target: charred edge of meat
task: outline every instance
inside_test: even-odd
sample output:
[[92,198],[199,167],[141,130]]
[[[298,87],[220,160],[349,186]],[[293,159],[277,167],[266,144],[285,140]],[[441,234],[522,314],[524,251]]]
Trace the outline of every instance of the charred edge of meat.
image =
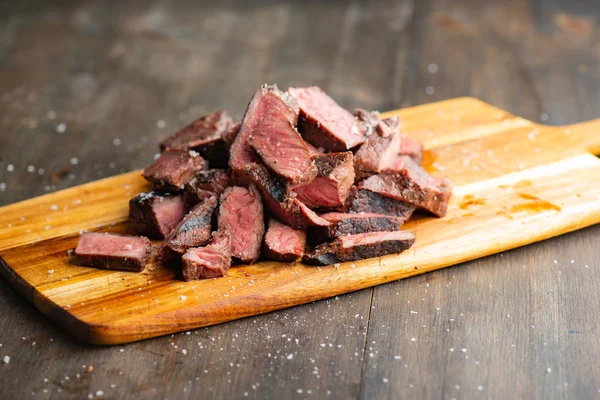
[[169,262],[178,259],[188,248],[193,247],[203,246],[207,244],[211,236],[213,215],[218,202],[216,197],[213,196],[194,207],[174,229],[166,238],[159,252],[160,257],[163,262]]
[[369,214],[365,215],[359,214],[342,214],[333,218],[327,217],[334,213],[320,216],[332,223],[326,227],[312,227],[308,229],[312,240],[319,242],[326,241],[339,236],[373,232],[395,231],[399,230],[404,223],[406,219],[385,215]]
[[184,201],[191,207],[208,198],[214,196],[219,196],[232,182],[229,171],[222,169],[211,169],[207,171],[201,171],[184,186]]
[[358,189],[351,205],[349,212],[352,213],[369,213],[385,215],[402,218],[406,221],[412,215],[416,208],[416,206],[412,204],[376,193],[369,190]]
[[399,253],[405,251],[414,244],[415,238],[411,233],[403,231],[397,231],[395,232],[378,232],[366,233],[355,235],[341,236],[337,238],[332,242],[319,245],[314,250],[303,257],[303,262],[307,264],[316,265],[328,265],[341,262],[356,261],[375,257],[379,257],[394,253]]
[[147,193],[143,193],[131,199],[129,203],[129,222],[131,230],[137,234],[151,238],[158,239],[163,239],[183,218],[188,210],[186,205],[181,195],[175,195],[167,193],[152,192]]
[[408,157],[404,157],[402,169],[398,170],[386,170],[363,181],[359,187],[378,193],[384,196],[395,198],[415,205],[420,208],[428,211],[442,218],[447,212],[448,202],[451,196],[452,190],[450,183],[446,180],[440,180],[431,176],[420,166]]
[[350,151],[340,153],[330,153],[314,157],[315,163],[318,169],[318,174],[316,179],[306,184],[296,186],[292,189],[297,193],[297,198],[311,208],[336,207],[342,206],[346,199],[350,188],[354,181],[354,172],[353,155]]
[[298,228],[310,225],[328,225],[329,223],[318,216],[317,214],[296,198],[296,194],[290,191],[275,177],[270,174],[266,167],[256,163],[246,167],[246,174],[256,185],[263,195],[266,207],[276,218],[287,225]]

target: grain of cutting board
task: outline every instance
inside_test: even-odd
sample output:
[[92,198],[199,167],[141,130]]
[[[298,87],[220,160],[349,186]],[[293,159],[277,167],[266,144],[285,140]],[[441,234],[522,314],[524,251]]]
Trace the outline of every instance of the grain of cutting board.
[[424,165],[434,176],[448,176],[455,186],[448,215],[441,219],[423,216],[412,219],[405,227],[416,234],[417,241],[411,249],[401,254],[326,267],[318,267],[270,262],[231,268],[228,277],[187,283],[177,279],[175,271],[152,263],[143,274],[99,270],[69,265],[65,251],[75,247],[81,229],[127,232],[128,200],[136,194],[150,188],[137,171],[106,179],[0,208],[0,274],[41,311],[79,338],[93,343],[106,344],[124,343],[209,325],[284,308],[412,276],[538,241],[600,222],[600,160],[592,154],[600,154],[600,120],[566,127],[547,127],[538,125],[471,98],[461,98],[392,112],[385,116],[400,115],[403,122],[403,132],[422,141],[426,149]]

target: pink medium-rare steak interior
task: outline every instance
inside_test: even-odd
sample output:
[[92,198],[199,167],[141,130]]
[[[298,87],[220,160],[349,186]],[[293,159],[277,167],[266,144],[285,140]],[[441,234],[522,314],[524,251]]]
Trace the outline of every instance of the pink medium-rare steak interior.
[[218,232],[214,232],[211,244],[204,247],[192,248],[188,249],[182,258],[182,271],[184,280],[189,281],[199,279],[205,279],[221,277],[226,275],[231,265],[231,243],[229,235],[225,235]]
[[139,259],[144,258],[147,252],[149,241],[145,237],[126,236],[96,232],[89,232],[81,235],[75,251],[76,255],[83,256],[89,255],[94,256],[105,256],[120,257],[135,258]]
[[181,196],[164,196],[154,203],[154,211],[160,232],[164,236],[168,235],[172,230],[184,217],[188,210]]
[[250,145],[256,152],[267,166],[278,175],[294,183],[311,180],[316,176],[317,170],[311,158],[308,148],[298,132],[289,122],[281,108],[288,107],[278,96],[271,92],[266,92],[257,107],[256,112],[261,116],[260,120],[254,127],[248,138]]
[[288,92],[297,100],[301,112],[299,124],[299,129],[305,139],[317,147],[321,147],[330,151],[341,151],[348,150],[364,142],[366,131],[365,124],[339,105],[320,88],[314,86],[303,88],[289,88]]
[[271,113],[276,114],[278,113],[288,120],[292,126],[296,125],[298,117],[298,111],[297,106],[293,100],[288,95],[283,93],[275,86],[263,86],[255,93],[248,106],[241,124],[240,130],[236,138],[231,146],[230,153],[229,165],[239,178],[243,176],[245,167],[251,163],[258,161],[258,158],[250,146],[249,138],[259,127],[263,118]]
[[300,259],[303,255],[306,243],[306,233],[301,229],[296,229],[282,223],[273,218],[270,218],[267,231],[265,235],[265,250],[267,258],[283,261],[291,262]]
[[161,239],[168,235],[171,231],[183,218],[188,210],[180,194],[174,194],[151,191],[147,193],[142,193],[129,201],[129,207],[130,227],[135,233],[152,238]]
[[293,190],[298,195],[298,199],[309,207],[318,208],[330,208],[343,205],[348,195],[349,190],[354,181],[354,173],[353,154],[350,152],[342,152],[340,153],[329,153],[313,157],[318,171],[317,178],[310,182],[302,185],[295,186]]
[[244,262],[251,263],[255,261],[259,256],[265,230],[264,223],[264,214],[262,200],[260,193],[253,184],[248,188],[234,186],[227,188],[221,197],[221,202],[219,210],[218,224],[218,228],[221,233],[230,235],[232,256]]
[[410,240],[414,240],[414,236],[411,232],[405,231],[390,231],[388,232],[371,232],[353,235],[340,236],[338,239],[343,248],[349,248],[358,245],[368,245],[384,241],[397,240],[401,241]]

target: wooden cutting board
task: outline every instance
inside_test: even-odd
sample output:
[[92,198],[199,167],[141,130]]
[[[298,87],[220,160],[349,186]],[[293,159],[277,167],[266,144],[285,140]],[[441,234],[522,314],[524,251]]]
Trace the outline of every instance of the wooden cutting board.
[[600,219],[600,160],[592,154],[600,154],[600,120],[566,127],[547,127],[538,125],[471,98],[460,98],[391,112],[385,116],[401,115],[404,132],[423,141],[426,149],[424,165],[434,176],[448,176],[455,186],[448,215],[440,219],[424,216],[413,219],[405,227],[416,233],[417,241],[411,249],[401,254],[327,267],[318,267],[270,262],[234,267],[225,278],[187,283],[177,279],[175,271],[153,263],[142,273],[112,272],[68,265],[65,251],[75,247],[80,230],[127,232],[128,200],[136,194],[150,189],[137,171],[98,181],[0,208],[0,274],[37,308],[80,339],[99,344],[124,343],[223,322],[293,306],[408,277],[528,244],[598,223]]

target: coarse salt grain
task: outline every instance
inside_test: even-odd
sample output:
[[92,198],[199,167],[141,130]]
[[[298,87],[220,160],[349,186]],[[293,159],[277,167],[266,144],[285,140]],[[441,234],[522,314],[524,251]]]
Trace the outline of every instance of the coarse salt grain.
[[10,357],[7,355],[6,354],[3,358],[3,363],[8,364],[10,363]]
[[60,123],[60,124],[56,126],[56,132],[59,133],[63,133],[65,132],[67,127],[65,123],[63,122]]
[[70,159],[70,163],[73,165],[75,165],[79,164],[79,159],[76,157],[74,157]]
[[289,360],[293,359],[293,354],[288,354],[287,357],[288,361]]
[[116,146],[120,146],[121,142],[122,141],[118,138],[114,138],[116,139],[113,139],[113,145]]
[[27,171],[31,173],[35,171],[35,167],[33,165],[29,165],[27,168]]
[[96,396],[99,397],[103,396],[104,394],[105,393],[101,390],[99,390],[96,392]]
[[185,301],[187,298],[187,296],[183,295],[180,296],[181,301]]
[[50,270],[47,271],[47,272],[49,275],[54,273],[54,270],[52,269]]
[[8,164],[7,167],[7,171],[9,172],[13,172],[14,170],[15,169],[13,164]]
[[165,127],[166,126],[166,122],[163,120],[158,120],[156,124],[157,127],[161,129]]
[[388,383],[389,382],[388,378],[382,378],[382,380],[384,383]]
[[438,72],[439,70],[439,66],[435,63],[430,63],[429,65],[428,63],[427,69],[429,73],[434,74]]

